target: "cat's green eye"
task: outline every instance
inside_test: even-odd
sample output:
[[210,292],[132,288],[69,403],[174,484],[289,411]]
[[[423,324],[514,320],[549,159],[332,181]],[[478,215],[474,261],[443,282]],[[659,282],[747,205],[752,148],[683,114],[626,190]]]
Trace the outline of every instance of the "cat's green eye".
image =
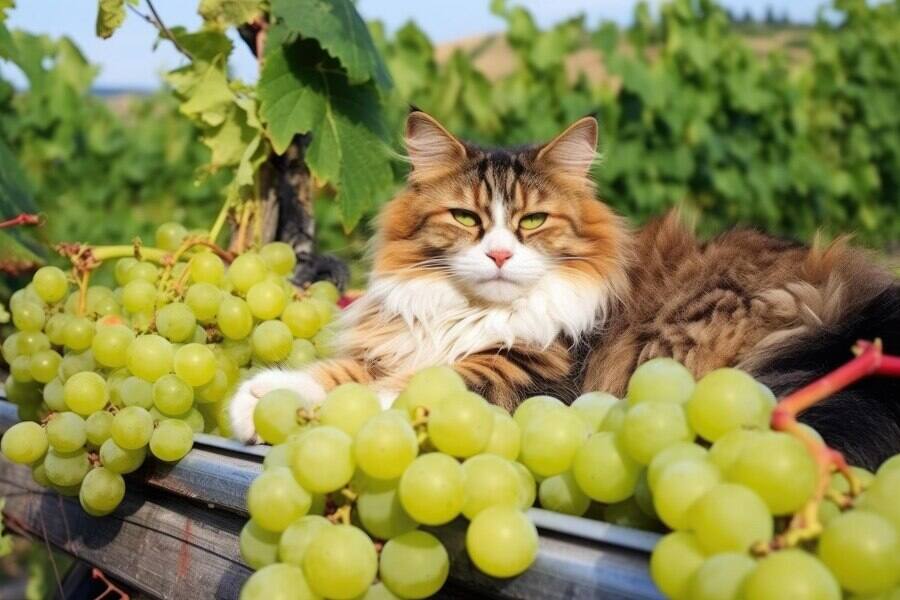
[[470,211],[462,209],[452,209],[450,212],[456,221],[467,227],[472,227],[477,225],[480,221],[479,217],[474,213]]
[[534,213],[523,216],[519,223],[519,228],[526,230],[534,230],[544,224],[548,216],[548,213]]

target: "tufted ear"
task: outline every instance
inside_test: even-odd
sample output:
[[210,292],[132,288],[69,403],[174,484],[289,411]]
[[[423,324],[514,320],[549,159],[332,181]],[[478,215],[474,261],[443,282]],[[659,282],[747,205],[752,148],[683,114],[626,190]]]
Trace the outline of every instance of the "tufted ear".
[[596,156],[596,148],[598,140],[598,124],[595,118],[588,116],[577,121],[542,148],[538,154],[538,161],[542,161],[555,169],[560,170],[569,175],[580,177],[586,176]]
[[407,118],[405,136],[405,144],[413,169],[409,178],[420,181],[430,179],[445,174],[458,166],[467,157],[466,147],[435,119],[426,113],[417,110],[410,113]]

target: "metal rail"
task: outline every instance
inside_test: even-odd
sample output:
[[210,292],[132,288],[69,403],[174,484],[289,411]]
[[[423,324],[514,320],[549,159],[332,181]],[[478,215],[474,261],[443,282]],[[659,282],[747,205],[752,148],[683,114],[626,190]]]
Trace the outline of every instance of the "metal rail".
[[[75,499],[62,497],[33,483],[29,470],[0,459],[0,495],[8,498],[4,515],[10,523],[55,545],[152,596],[163,598],[236,598],[242,581],[251,573],[239,556],[238,535],[246,517],[244,502],[248,485],[260,471],[266,447],[248,447],[212,436],[197,435],[195,448],[174,466],[150,460],[138,472],[128,477],[128,491],[122,505],[112,515],[99,519],[86,516]],[[449,549],[452,567],[450,580],[441,598],[579,599],[655,599],[661,597],[648,576],[648,557],[659,535],[532,508],[529,515],[541,531],[538,560],[524,575],[510,580],[496,580],[483,575],[469,562],[465,550],[465,523],[461,520],[444,527],[431,529]],[[0,432],[17,422],[15,405],[0,400]]]

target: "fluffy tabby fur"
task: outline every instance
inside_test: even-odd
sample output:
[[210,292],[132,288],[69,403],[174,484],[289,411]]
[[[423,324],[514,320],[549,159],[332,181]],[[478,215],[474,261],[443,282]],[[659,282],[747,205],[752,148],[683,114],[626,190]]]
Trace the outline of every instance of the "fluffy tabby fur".
[[[474,390],[510,410],[529,394],[549,393],[570,401],[583,390],[603,390],[622,395],[630,373],[641,363],[656,356],[674,356],[698,377],[722,365],[743,367],[782,394],[848,359],[855,338],[881,336],[889,350],[900,351],[900,289],[893,278],[845,241],[808,247],[748,230],[734,230],[702,243],[672,213],[634,233],[596,195],[588,171],[595,156],[598,123],[591,117],[578,121],[548,144],[511,150],[485,150],[459,141],[429,115],[416,111],[407,118],[406,142],[412,169],[407,188],[383,209],[374,246],[374,264],[367,292],[342,315],[338,358],[320,361],[299,372],[276,370],[263,372],[241,386],[231,404],[233,430],[241,440],[253,440],[252,410],[258,398],[271,389],[290,387],[316,403],[334,386],[350,381],[374,384],[387,406],[415,370],[434,364],[450,364]],[[854,387],[804,416],[855,463],[872,467],[900,449],[900,382],[875,379]]]

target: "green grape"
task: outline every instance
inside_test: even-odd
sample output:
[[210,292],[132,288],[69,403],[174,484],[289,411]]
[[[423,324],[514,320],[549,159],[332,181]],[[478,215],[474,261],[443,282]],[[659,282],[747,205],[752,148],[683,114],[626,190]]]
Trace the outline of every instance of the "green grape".
[[610,394],[602,392],[591,392],[580,395],[570,406],[583,419],[588,426],[589,432],[592,433],[599,431],[604,421],[610,413],[611,410],[618,405],[620,401],[614,396]]
[[315,347],[312,343],[305,339],[294,339],[289,357],[285,361],[285,365],[290,368],[297,369],[314,361],[317,357],[317,352]]
[[640,507],[634,497],[632,497],[621,502],[607,505],[603,508],[602,520],[611,524],[634,529],[653,531],[659,531],[661,528],[659,521],[647,515]]
[[197,387],[207,384],[214,378],[217,368],[217,363],[214,353],[205,345],[197,343],[189,343],[179,348],[175,353],[173,359],[173,365],[176,376],[191,386]]
[[81,483],[90,468],[90,463],[87,453],[82,449],[69,453],[61,453],[51,448],[47,452],[43,463],[46,475],[50,482],[58,486],[67,487],[76,486]]
[[283,288],[278,284],[268,281],[262,281],[253,285],[247,293],[247,302],[252,314],[257,318],[261,320],[277,319],[283,312],[287,304],[288,299]]
[[391,481],[368,480],[362,488],[356,502],[356,507],[360,521],[365,530],[377,538],[386,540],[413,530],[418,527],[418,523],[407,514],[400,500],[397,480]]
[[84,419],[73,412],[54,413],[47,422],[46,431],[50,446],[60,453],[67,453],[76,451],[83,447],[87,440],[86,428]]
[[43,332],[23,331],[18,333],[17,342],[18,351],[20,355],[32,355],[40,351],[50,349],[50,343],[49,339]]
[[189,265],[190,277],[196,283],[205,283],[218,286],[223,281],[225,270],[223,261],[213,253],[206,252],[197,254],[192,257]]
[[740,485],[724,483],[713,487],[691,505],[688,511],[688,522],[702,548],[709,554],[725,552],[748,552],[755,543],[767,543],[772,539],[774,528],[773,518],[766,505],[760,497],[750,489]]
[[30,368],[31,360],[29,356],[19,356],[13,360],[10,366],[10,374],[18,381],[24,383],[29,383],[34,381]]
[[63,358],[56,352],[52,350],[43,350],[34,354],[28,359],[29,363],[28,370],[31,377],[36,381],[43,383],[48,383],[56,377]]
[[310,507],[312,499],[308,491],[298,483],[288,468],[280,467],[264,471],[252,483],[247,494],[247,507],[251,517],[264,529],[277,532],[284,531],[290,524],[306,514]]
[[87,290],[86,301],[87,313],[95,313],[102,316],[113,315],[119,312],[118,304],[112,291],[108,288],[100,286],[92,286]]
[[125,493],[125,482],[121,475],[103,467],[91,469],[85,476],[80,487],[79,500],[92,516],[101,516],[111,513],[123,500]]
[[721,476],[717,468],[709,462],[688,458],[673,462],[664,469],[655,482],[651,481],[654,497],[654,507],[661,521],[671,528],[678,530],[688,528],[688,511],[692,504],[720,482]]
[[466,391],[466,384],[460,375],[448,367],[438,366],[423,369],[414,374],[393,404],[393,408],[401,408],[407,411],[410,416],[415,416],[416,411],[420,406],[431,412],[446,397]]
[[706,559],[694,573],[688,583],[686,597],[692,600],[736,600],[740,598],[741,587],[747,576],[755,569],[755,562],[748,554],[730,553],[721,553]]
[[128,348],[127,355],[127,367],[135,375],[149,382],[154,382],[161,377],[171,372],[173,367],[173,351],[172,344],[163,337],[151,334],[137,337]]
[[[216,368],[212,381],[200,386],[195,389],[195,401],[199,404],[207,404],[220,402],[228,396],[231,386],[224,371]],[[176,374],[179,369],[176,353]]]
[[622,501],[633,494],[640,471],[640,465],[632,460],[624,450],[616,435],[611,432],[599,432],[591,435],[576,453],[572,466],[572,473],[580,488],[592,499],[599,502],[610,503]]
[[32,282],[36,293],[47,303],[55,303],[60,301],[66,297],[68,290],[68,281],[64,272],[59,268],[52,266],[46,266],[37,270],[34,275]]
[[157,312],[156,319],[156,324],[158,332],[167,339],[173,342],[183,342],[191,338],[196,328],[196,319],[193,312],[186,304],[179,302],[174,302],[165,306]]
[[237,340],[233,340],[225,339],[219,346],[224,354],[237,366],[244,366],[250,363],[252,355],[252,348],[249,341],[245,339]]
[[794,600],[839,600],[841,596],[840,588],[832,575],[824,565],[813,556],[801,550],[787,549],[772,553],[760,560],[753,571],[744,579],[741,598],[748,600],[771,600],[776,597]]
[[117,473],[124,474],[130,473],[138,469],[144,462],[146,455],[146,447],[142,447],[132,450],[119,447],[111,437],[101,444],[99,455],[102,465],[112,471]]
[[709,460],[718,467],[722,474],[729,479],[732,468],[743,451],[746,444],[751,440],[758,436],[759,432],[753,430],[737,429],[724,434],[716,440],[710,448],[708,456]]
[[657,454],[649,464],[647,470],[647,478],[650,488],[653,489],[659,477],[669,465],[682,460],[692,459],[703,460],[707,459],[707,452],[705,448],[696,444],[687,442],[679,442],[668,447]]
[[749,487],[762,497],[774,515],[784,515],[793,513],[800,509],[813,494],[817,479],[817,468],[814,460],[801,441],[789,434],[777,432],[766,432],[758,435],[747,442],[728,475],[731,480]]
[[300,429],[298,421],[298,410],[303,406],[303,402],[299,395],[289,390],[283,389],[276,389],[264,395],[255,407],[253,415],[254,426],[259,436],[269,444],[280,444],[285,441],[288,435]]
[[42,462],[41,463],[35,464],[32,468],[32,476],[34,481],[43,487],[49,488],[53,485],[46,476],[46,472]]
[[254,520],[250,519],[246,523],[239,534],[239,547],[242,558],[246,564],[255,570],[261,569],[267,565],[275,563],[278,559],[279,540],[281,536],[276,532],[269,531],[259,526]]
[[636,503],[643,513],[653,520],[658,522],[659,519],[654,506],[652,493],[647,476],[647,470],[642,471],[635,488],[634,497]]
[[39,386],[32,382],[21,382],[16,380],[13,376],[9,376],[4,384],[6,397],[9,401],[20,405],[29,404],[40,404],[42,397],[41,391]]
[[240,600],[320,600],[320,598],[310,587],[301,568],[294,565],[276,563],[265,566],[250,576],[241,589]]
[[529,423],[536,419],[540,420],[541,416],[547,411],[554,408],[564,408],[565,406],[561,401],[550,396],[535,396],[527,399],[520,404],[514,412],[513,417],[523,433]]
[[578,516],[584,515],[588,510],[591,500],[578,486],[573,476],[569,471],[555,476],[549,477],[540,483],[538,495],[542,508],[556,512]]
[[337,427],[353,437],[369,418],[381,412],[381,407],[377,395],[367,386],[356,383],[346,383],[331,390],[318,410],[318,418],[322,424]]
[[481,512],[470,522],[466,535],[466,547],[469,557],[477,568],[488,575],[499,578],[507,578],[521,574],[532,564],[537,555],[538,538],[536,529],[526,515],[516,508],[505,506],[493,506]]
[[321,328],[322,323],[318,313],[312,303],[307,301],[294,301],[287,304],[282,313],[280,318],[290,329],[294,337],[308,339],[316,335]]
[[203,322],[213,320],[216,316],[223,297],[223,291],[211,283],[202,282],[191,285],[188,289],[185,296],[185,303],[191,310],[197,319]]
[[665,596],[676,600],[687,598],[688,587],[693,576],[703,563],[705,558],[702,550],[693,533],[678,531],[664,536],[656,545],[651,555],[650,566],[651,577],[656,585]]
[[177,250],[189,233],[182,224],[175,222],[162,223],[156,230],[155,235],[155,241],[156,247],[170,252]]
[[661,357],[649,360],[638,367],[630,378],[626,397],[631,406],[647,401],[670,402],[678,404],[685,404],[694,392],[695,384],[692,374],[675,359]]
[[43,399],[49,410],[56,412],[60,412],[68,410],[64,398],[63,384],[59,378],[55,378],[45,385],[42,393]]
[[359,600],[401,600],[401,598],[397,596],[386,587],[384,583],[380,582],[379,583],[372,585],[363,596],[359,597]]
[[296,441],[296,450],[293,457],[292,469],[297,480],[305,489],[317,493],[326,493],[338,490],[346,485],[352,477],[355,467],[352,450],[352,438],[340,429],[328,426],[321,426],[310,430]]
[[511,460],[516,460],[520,454],[521,442],[521,432],[519,427],[505,409],[492,405],[493,415],[493,425],[490,439],[483,452],[498,455]]
[[368,419],[355,436],[353,447],[355,460],[359,468],[369,476],[378,479],[397,479],[417,456],[419,448],[417,436],[410,423],[392,411],[388,411],[374,415]]
[[64,400],[69,409],[81,415],[85,416],[102,409],[106,406],[108,399],[107,385],[104,379],[95,372],[83,371],[73,375],[66,380],[63,390],[64,394]]
[[326,302],[332,305],[336,304],[340,298],[340,291],[332,282],[325,280],[313,282],[306,291],[314,298],[317,298]]
[[91,347],[94,334],[94,323],[85,317],[72,317],[67,322],[63,333],[66,347],[76,351],[84,350]]
[[113,325],[99,329],[93,339],[91,346],[92,353],[96,361],[105,367],[116,368],[125,366],[126,362],[127,350],[135,337],[134,332],[129,328],[123,325]]
[[446,454],[438,453],[431,453],[420,456],[413,461],[402,475],[399,488],[401,503],[408,514],[417,522],[428,525],[439,525],[451,521],[460,514],[464,503],[464,477],[462,468],[456,460]]
[[861,499],[860,507],[877,513],[891,521],[895,528],[900,532],[900,504],[897,500],[900,496],[900,469],[893,468],[880,471]]
[[132,257],[125,257],[116,261],[114,269],[114,276],[116,283],[120,286],[126,285],[130,280],[128,276],[128,272],[138,261]]
[[[71,316],[63,313],[56,313],[49,317],[44,327],[44,331],[52,345],[61,346],[65,346],[65,327]],[[6,356],[6,350],[4,350],[4,356]],[[6,340],[12,339],[12,336]],[[6,342],[3,347],[6,348]],[[6,360],[10,360],[9,356]]]
[[892,457],[881,464],[877,471],[877,475],[880,476],[889,471],[894,470],[900,470],[900,454],[899,454]]
[[311,340],[316,351],[318,357],[323,358],[329,358],[333,356],[337,347],[337,338],[334,328],[326,327],[319,331],[313,339]]
[[47,417],[47,412],[45,408],[41,406],[40,402],[36,402],[32,403],[19,403],[17,406],[17,416],[19,421],[29,421],[40,422]]
[[225,337],[234,340],[239,340],[247,337],[253,329],[253,317],[247,304],[243,299],[233,296],[225,296],[221,302],[217,314],[217,322],[220,329]]
[[[14,359],[20,355],[20,352],[18,346],[19,333],[13,333],[4,340],[2,344],[2,354],[7,363],[11,363]],[[49,328],[49,321],[48,326]]]
[[153,385],[147,381],[138,377],[130,376],[121,382],[118,387],[122,402],[124,406],[137,406],[148,410],[153,407]]
[[129,283],[137,280],[141,280],[152,285],[157,283],[159,276],[159,270],[154,264],[144,261],[139,261],[133,265],[128,270]]
[[570,469],[576,453],[587,437],[588,427],[575,411],[567,408],[555,408],[543,412],[539,418],[532,421],[522,430],[520,460],[534,473],[542,477],[548,477],[562,473]]
[[149,442],[154,429],[153,418],[147,410],[136,406],[129,406],[117,412],[110,427],[111,438],[119,447],[129,450],[134,450],[146,446]]
[[390,539],[383,547],[380,558],[379,573],[381,581],[394,593],[403,598],[416,599],[429,598],[438,592],[443,586],[449,574],[449,559],[447,551],[438,539],[431,534],[421,531],[412,531]]
[[259,251],[259,256],[273,273],[282,276],[287,276],[292,274],[297,260],[293,249],[289,244],[282,242],[271,242],[261,247]]
[[765,407],[758,384],[751,376],[741,370],[730,368],[721,368],[708,373],[697,384],[695,391],[687,405],[687,410],[690,424],[703,438],[713,442],[723,435],[735,429],[757,426],[764,420]]
[[292,455],[294,448],[293,441],[271,446],[265,456],[263,464],[263,469],[268,469],[276,467],[290,467],[292,463]]
[[650,401],[637,404],[628,410],[621,432],[624,447],[631,457],[640,464],[648,465],[654,456],[667,447],[679,442],[690,442],[695,435],[688,424],[683,408],[679,403]]
[[5,457],[11,461],[20,464],[31,464],[41,459],[48,450],[48,436],[43,427],[33,422],[21,422],[15,424],[8,429],[0,441],[0,450]]
[[187,412],[192,407],[194,391],[191,387],[175,374],[162,375],[152,386],[154,406],[163,414],[169,416],[175,416]]
[[122,306],[130,313],[134,314],[148,312],[153,310],[157,297],[157,291],[156,286],[142,279],[135,279],[125,285],[122,292]]
[[251,337],[251,343],[255,358],[267,363],[277,362],[286,359],[290,353],[293,346],[293,337],[288,327],[281,321],[275,320],[271,321],[264,321],[256,326]]
[[325,597],[336,600],[351,599],[363,594],[373,582],[377,571],[378,560],[375,548],[369,537],[359,529],[350,525],[337,525],[324,528],[312,539],[306,550],[303,569],[310,587],[317,593]]
[[518,477],[519,495],[519,499],[518,506],[523,510],[530,508],[534,505],[537,493],[535,480],[532,474],[525,466],[518,462],[510,462]]
[[32,302],[24,301],[14,308],[12,310],[13,323],[16,328],[22,331],[41,331],[45,322],[45,315],[44,308],[39,304]]
[[818,556],[835,577],[842,588],[861,595],[876,594],[893,588],[900,580],[900,542],[897,531],[890,521],[877,514],[863,510],[851,510],[832,519],[822,533],[818,544]]
[[450,455],[465,458],[482,452],[490,439],[493,423],[493,415],[484,399],[475,393],[466,391],[453,394],[446,397],[433,408],[428,418],[427,428],[430,441],[440,451]]
[[501,505],[507,505],[517,507],[520,500],[520,483],[519,478],[509,461],[501,457],[489,454],[483,454],[474,456],[466,460],[462,466],[464,481],[464,500],[462,511],[466,518],[471,520],[476,515],[490,506]]
[[86,440],[93,448],[99,448],[111,435],[111,427],[114,416],[110,412],[102,411],[91,414],[85,421],[85,428]]
[[318,314],[320,321],[324,326],[332,321],[335,315],[337,308],[335,304],[314,296],[308,298],[307,301],[314,307]]
[[146,332],[152,330],[155,316],[153,309],[148,311],[139,313],[131,314],[129,322],[130,327],[137,332]]
[[206,429],[206,423],[203,414],[196,408],[191,408],[190,410],[180,415],[176,415],[170,418],[172,419],[163,418],[158,420],[175,420],[182,421],[190,428],[193,433],[204,433]]
[[254,253],[246,253],[237,257],[230,266],[227,272],[227,277],[229,281],[239,293],[244,294],[255,284],[265,279],[267,274],[267,266],[261,257]]
[[175,462],[184,457],[192,448],[194,431],[189,424],[179,419],[167,419],[160,422],[153,432],[149,441],[149,449],[156,458],[166,462]]
[[302,567],[304,558],[308,547],[313,538],[324,529],[332,526],[331,522],[322,516],[314,515],[306,515],[293,522],[282,532],[280,540],[276,539],[277,559],[284,563],[293,564]]

